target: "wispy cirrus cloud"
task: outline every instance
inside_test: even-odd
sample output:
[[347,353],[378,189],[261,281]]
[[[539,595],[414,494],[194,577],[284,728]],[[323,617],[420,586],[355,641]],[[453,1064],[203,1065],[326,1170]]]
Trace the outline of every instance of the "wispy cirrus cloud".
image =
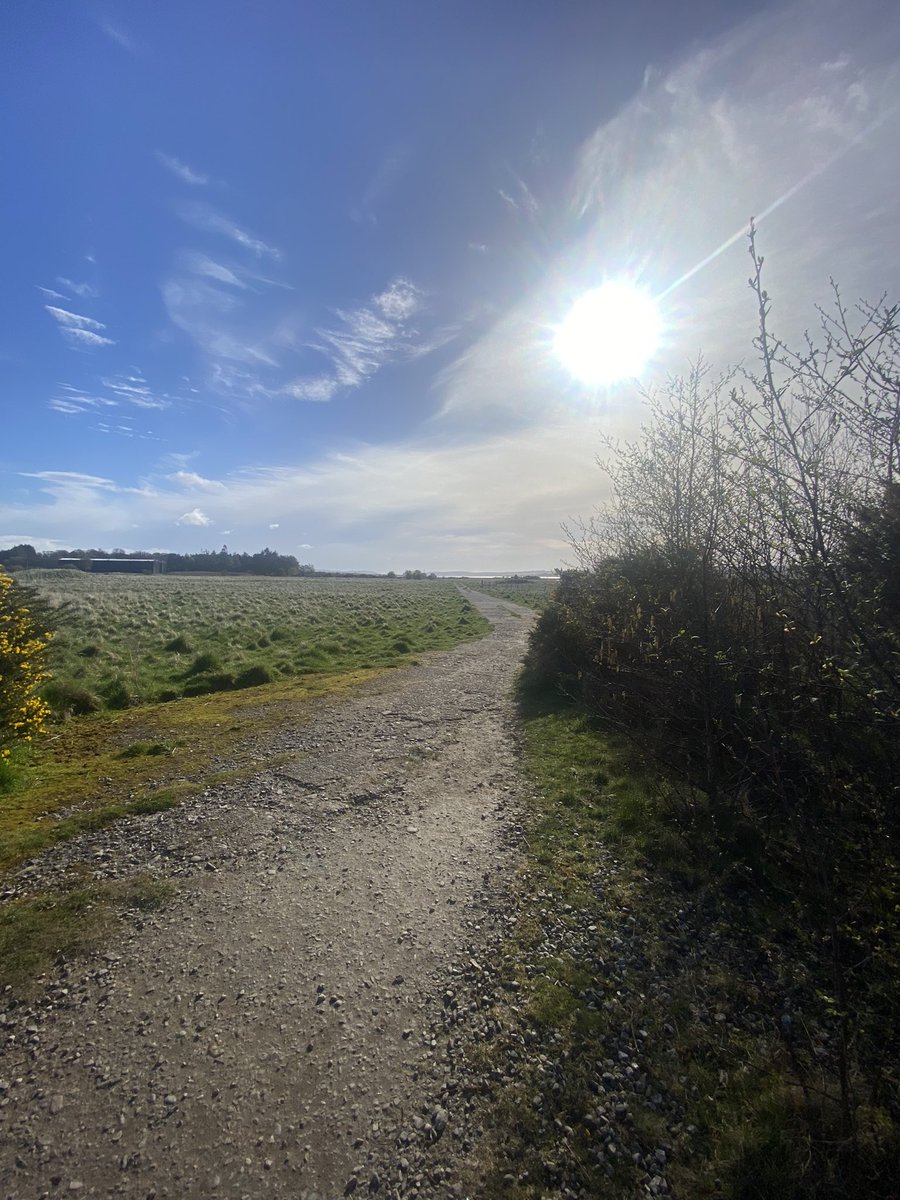
[[105,378],[102,384],[120,401],[142,409],[159,410],[169,408],[173,402],[170,396],[157,394],[152,391],[146,379],[139,375],[120,375],[110,378]]
[[[172,323],[191,338],[206,359],[208,387],[238,402],[289,397],[303,402],[326,403],[343,390],[359,387],[389,363],[415,360],[450,339],[458,330],[446,327],[423,334],[413,321],[425,315],[425,294],[407,278],[398,275],[386,287],[356,307],[331,309],[333,320],[304,331],[295,310],[276,300],[267,289],[278,282],[267,279],[236,256],[225,261],[195,249],[179,254],[173,274],[160,286],[164,303]],[[327,360],[328,368],[297,372],[290,358],[313,351]]]
[[260,258],[265,256],[277,259],[281,257],[280,250],[268,244],[260,238],[240,226],[230,218],[219,212],[207,203],[196,201],[179,205],[176,210],[181,220],[192,227],[201,231],[224,237]]
[[76,282],[64,277],[57,277],[56,281],[60,286],[64,288],[69,295],[74,295],[80,298],[96,298],[99,294],[97,289],[92,284],[85,282]]
[[537,221],[541,214],[541,205],[532,191],[525,182],[512,168],[508,168],[510,178],[510,182],[507,187],[498,188],[498,194],[505,203],[514,211],[525,216],[527,220],[533,223]]
[[127,32],[118,25],[114,25],[107,20],[100,20],[97,25],[105,35],[124,49],[132,53],[136,52],[137,44],[134,38]]
[[63,415],[75,415],[88,412],[96,413],[98,409],[118,406],[118,400],[104,396],[87,392],[80,388],[67,384],[58,384],[55,394],[48,403],[48,408]]
[[334,309],[335,322],[317,327],[306,345],[329,360],[330,371],[297,377],[280,389],[280,393],[307,402],[328,402],[341,391],[358,388],[390,364],[414,361],[451,340],[459,332],[456,326],[433,328],[426,333],[412,323],[413,318],[425,316],[425,294],[407,278],[398,276],[393,279],[384,290],[372,296],[366,303],[351,309]]
[[181,470],[165,476],[169,481],[181,487],[191,490],[197,490],[209,492],[218,492],[224,490],[225,485],[220,481],[209,479],[196,473]]
[[352,205],[350,212],[351,219],[356,223],[376,224],[375,206],[394,186],[407,169],[409,154],[408,148],[400,143],[391,148],[378,165],[365,186],[357,202]]
[[35,285],[37,289],[47,298],[62,301],[68,302],[68,297],[53,289],[47,288],[40,285]]
[[115,344],[114,340],[99,332],[106,329],[106,325],[92,318],[50,305],[44,307],[57,322],[61,333],[70,345],[93,347]]
[[204,254],[195,252],[185,254],[183,261],[186,269],[196,275],[223,283],[235,288],[244,289],[248,287],[245,271],[238,275],[236,270],[215,260]]
[[72,312],[55,306],[45,305],[45,309],[65,328],[84,328],[97,330],[107,328],[104,324],[90,317]]
[[96,347],[116,344],[114,340],[83,328],[70,328],[63,331],[65,335],[79,344],[89,347]]
[[206,186],[209,182],[209,177],[205,174],[196,170],[189,165],[174,157],[157,150],[155,156],[162,166],[182,182],[192,186]]
[[49,409],[63,415],[74,415],[86,413],[96,413],[105,408],[129,406],[144,410],[162,410],[170,407],[175,401],[170,395],[154,393],[142,375],[118,375],[102,379],[101,386],[90,391],[70,384],[60,383],[48,403]]
[[332,374],[294,380],[285,391],[300,399],[321,400],[330,399],[338,389],[358,387],[390,362],[414,356],[419,346],[419,332],[410,325],[411,318],[421,311],[424,305],[424,294],[408,279],[398,276],[381,292],[375,295],[365,304],[352,309],[335,309],[336,323],[315,329],[315,339],[308,344],[331,361]]
[[316,403],[329,402],[342,387],[336,378],[324,375],[320,375],[299,379],[286,385],[283,389],[284,394],[298,400]]
[[230,374],[227,364],[240,363],[274,368],[279,364],[267,346],[247,335],[247,312],[238,297],[208,278],[182,274],[167,280],[162,287],[163,301],[172,322],[191,338],[209,359],[211,372],[214,376],[218,364],[222,381]]
[[47,485],[48,490],[74,488],[81,488],[101,490],[141,496],[150,496],[155,494],[154,489],[146,485],[140,487],[124,486],[111,479],[86,473],[46,470],[35,472],[19,472],[23,478],[33,478]]

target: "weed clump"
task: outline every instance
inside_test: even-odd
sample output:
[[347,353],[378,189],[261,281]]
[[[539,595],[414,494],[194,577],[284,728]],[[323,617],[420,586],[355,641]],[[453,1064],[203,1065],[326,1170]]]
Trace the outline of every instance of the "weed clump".
[[136,758],[143,756],[156,756],[169,754],[173,751],[166,743],[157,741],[156,742],[136,741],[123,749],[117,757],[124,759]]
[[100,700],[88,690],[73,683],[54,680],[44,685],[42,692],[43,697],[55,715],[64,717],[70,715],[85,715],[96,712],[101,708]]
[[202,652],[196,656],[185,672],[186,677],[198,675],[207,672],[220,670],[222,665],[218,657],[214,654],[210,652]]
[[234,680],[234,687],[238,689],[264,685],[273,681],[273,676],[270,670],[264,665],[256,664],[246,669],[236,676]]
[[183,696],[188,697],[229,690],[235,686],[234,676],[226,672],[214,672],[209,674],[197,675],[183,688]]
[[178,634],[164,645],[163,649],[169,652],[181,654],[192,652],[192,647],[186,637],[182,634]]
[[135,699],[124,682],[119,679],[115,679],[104,688],[102,693],[106,703],[106,707],[112,710],[123,710],[130,707],[135,703]]

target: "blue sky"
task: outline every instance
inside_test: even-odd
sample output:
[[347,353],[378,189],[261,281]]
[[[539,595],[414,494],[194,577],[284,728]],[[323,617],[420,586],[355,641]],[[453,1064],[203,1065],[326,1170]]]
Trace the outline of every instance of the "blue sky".
[[[156,0],[150,3],[8,0],[0,13],[0,216],[4,245],[0,313],[0,543],[139,549],[272,548],[329,569],[517,570],[560,565],[569,557],[561,525],[604,498],[595,459],[603,436],[629,436],[642,419],[637,383],[652,387],[699,352],[721,365],[748,354],[754,316],[742,228],[757,214],[778,330],[790,338],[814,322],[833,275],[848,298],[897,296],[900,232],[895,154],[900,130],[900,8],[892,1],[776,3],[405,0]],[[660,297],[665,337],[640,380],[592,390],[571,379],[552,353],[554,330],[584,290],[625,275]]]

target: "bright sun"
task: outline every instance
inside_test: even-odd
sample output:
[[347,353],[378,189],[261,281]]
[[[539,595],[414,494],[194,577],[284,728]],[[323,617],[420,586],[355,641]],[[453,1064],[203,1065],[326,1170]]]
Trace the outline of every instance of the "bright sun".
[[603,385],[639,375],[658,345],[661,332],[661,319],[655,302],[649,295],[630,282],[613,279],[581,296],[557,330],[554,345],[555,354],[570,373],[586,385]]

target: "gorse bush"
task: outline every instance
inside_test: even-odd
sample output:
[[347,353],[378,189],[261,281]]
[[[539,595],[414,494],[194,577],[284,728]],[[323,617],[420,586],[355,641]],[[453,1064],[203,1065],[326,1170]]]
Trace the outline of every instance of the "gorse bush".
[[29,593],[21,588],[7,575],[0,573],[0,760],[8,760],[14,747],[18,744],[31,742],[34,736],[43,732],[50,708],[37,694],[37,688],[47,677],[44,665],[51,634],[36,617]]
[[795,352],[770,331],[770,304],[751,232],[752,288],[758,308],[757,367],[714,379],[702,364],[647,399],[648,419],[635,442],[610,446],[602,465],[611,483],[612,501],[571,533],[582,569],[563,573],[555,599],[538,621],[528,657],[524,682],[577,696],[637,744],[644,754],[705,797],[718,861],[731,859],[729,885],[740,884],[747,897],[774,896],[788,913],[816,1013],[833,1028],[832,1084],[846,1146],[856,1146],[860,1106],[880,1104],[900,1118],[896,1072],[896,972],[900,959],[896,899],[900,720],[900,342],[897,307],[861,305],[851,313],[836,290],[833,312],[823,313],[820,335]]

